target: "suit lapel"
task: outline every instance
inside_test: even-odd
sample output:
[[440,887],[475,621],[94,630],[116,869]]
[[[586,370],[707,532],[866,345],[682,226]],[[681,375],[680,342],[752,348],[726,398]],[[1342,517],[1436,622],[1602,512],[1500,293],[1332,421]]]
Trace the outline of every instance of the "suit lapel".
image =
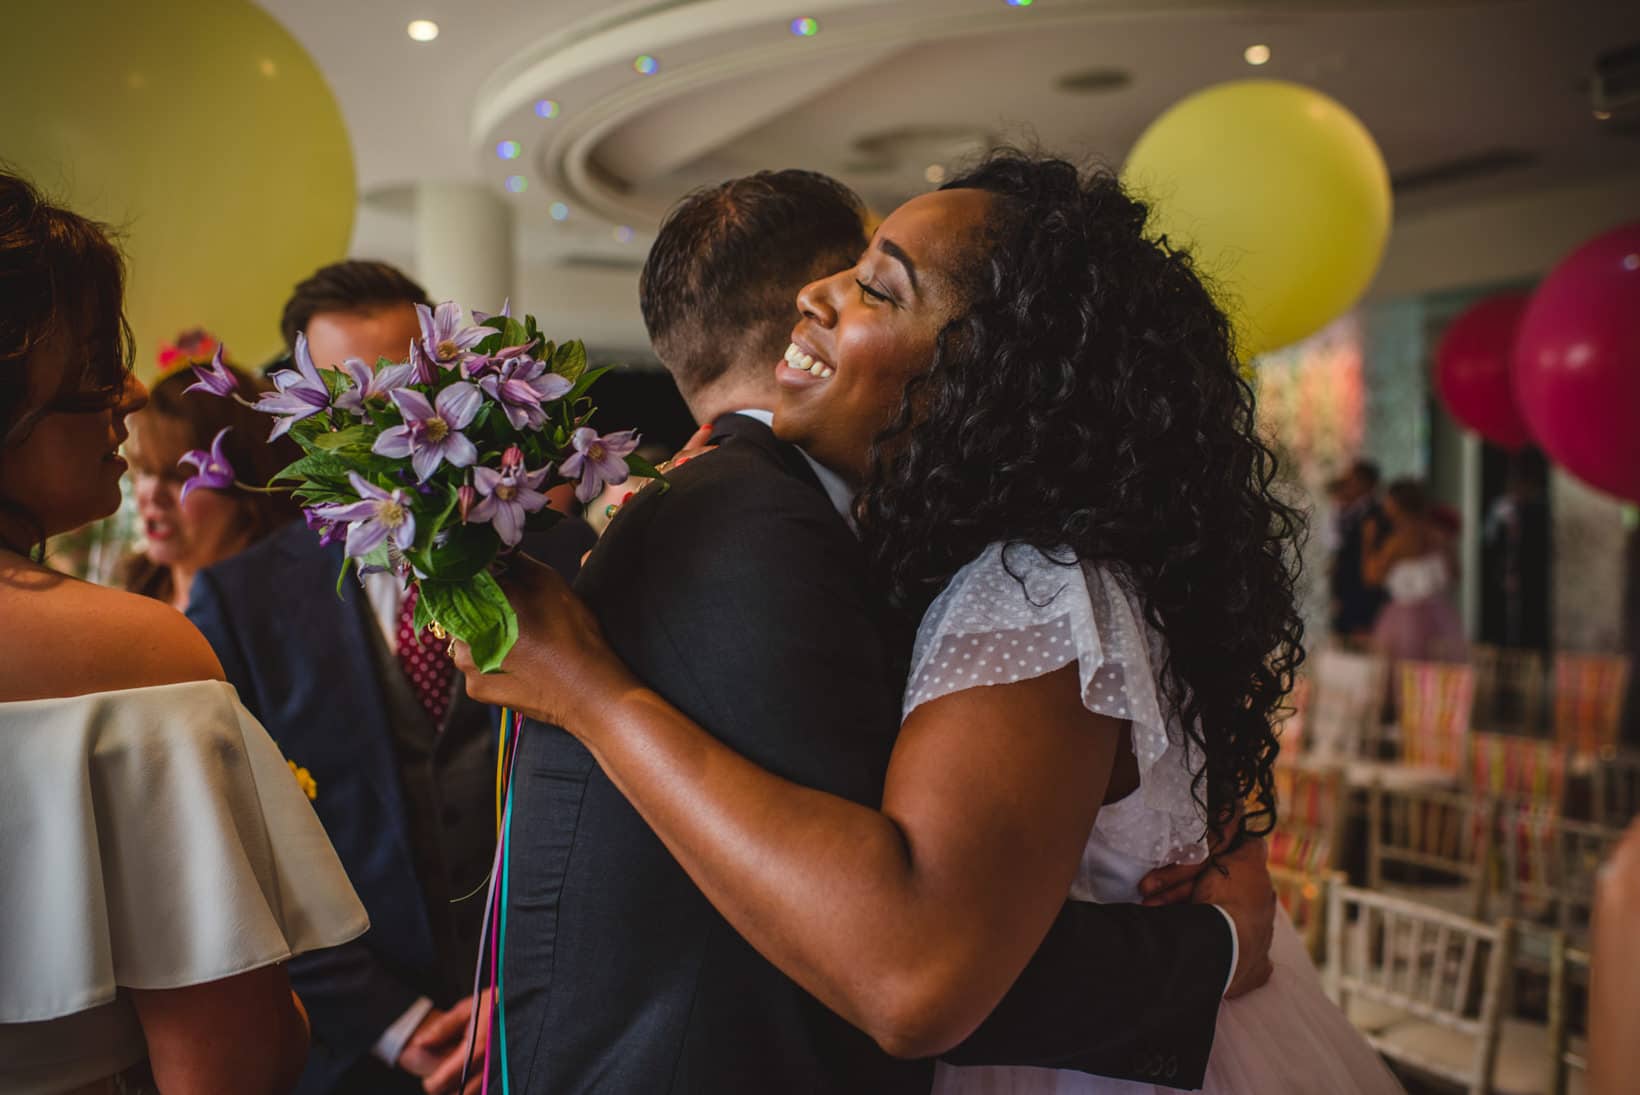
[[795,477],[816,489],[825,492],[823,487],[808,461],[796,447],[778,439],[770,427],[758,420],[739,413],[732,413],[721,416],[713,422],[713,434],[709,443],[718,444],[731,440],[754,445],[770,453]]

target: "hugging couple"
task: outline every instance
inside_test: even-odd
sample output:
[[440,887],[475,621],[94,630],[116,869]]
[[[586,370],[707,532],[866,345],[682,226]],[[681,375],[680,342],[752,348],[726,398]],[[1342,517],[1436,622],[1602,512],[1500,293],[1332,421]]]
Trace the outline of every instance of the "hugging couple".
[[529,715],[516,758],[503,987],[506,1057],[512,1089],[538,1093],[1131,1092],[1160,1087],[1243,1093],[1400,1091],[1397,1082],[1327,997],[1290,923],[1276,909],[1259,838],[1274,821],[1272,723],[1303,653],[1291,562],[1298,517],[1278,500],[1226,319],[1183,253],[1144,235],[1147,211],[1110,175],[1008,151],[895,210],[867,240],[859,199],[831,179],[801,171],[763,173],[692,194],[668,218],[643,269],[641,304],[655,348],[715,446],[624,506],[570,590],[549,570],[521,559],[507,577],[521,638],[499,674],[480,675],[457,644],[471,696]]

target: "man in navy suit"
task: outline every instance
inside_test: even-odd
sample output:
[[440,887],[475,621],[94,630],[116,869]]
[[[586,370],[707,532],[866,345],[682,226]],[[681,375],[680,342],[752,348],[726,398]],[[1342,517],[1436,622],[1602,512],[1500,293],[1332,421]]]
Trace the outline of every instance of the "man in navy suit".
[[[291,961],[290,975],[310,1014],[314,1047],[298,1089],[304,1095],[397,1093],[454,1091],[459,1077],[481,926],[483,894],[494,847],[495,712],[468,699],[442,645],[414,632],[412,605],[389,574],[335,584],[343,560],[341,544],[326,545],[298,522],[197,577],[187,614],[208,638],[246,706],[259,717],[289,759],[312,773],[316,787],[314,806],[371,918],[371,930],[358,941]],[[302,332],[319,367],[334,367],[349,357],[401,360],[420,331],[415,305],[429,303],[422,287],[382,262],[343,262],[322,269],[298,286],[282,317],[288,346]],[[525,548],[569,575],[595,539],[585,523],[569,517]]]

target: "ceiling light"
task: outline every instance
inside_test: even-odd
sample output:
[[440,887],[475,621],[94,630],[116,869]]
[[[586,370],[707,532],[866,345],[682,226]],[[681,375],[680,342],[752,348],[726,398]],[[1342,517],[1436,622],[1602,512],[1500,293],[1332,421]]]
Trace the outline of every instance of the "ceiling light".
[[944,166],[938,163],[929,165],[925,170],[924,175],[927,182],[937,185],[944,182],[947,176],[946,170]]
[[631,227],[624,225],[615,227],[612,234],[616,241],[624,244],[631,242],[634,237],[634,231]]
[[1610,120],[1613,116],[1611,111],[1600,109],[1595,109],[1593,113],[1594,118],[1601,121]]
[[1269,46],[1264,44],[1257,44],[1247,47],[1244,53],[1244,59],[1249,65],[1260,66],[1268,62],[1271,57],[1271,50]]
[[633,68],[639,73],[645,75],[655,74],[659,66],[657,59],[650,55],[645,54],[637,57],[633,62]]
[[527,181],[525,177],[521,175],[509,175],[505,181],[505,188],[512,193],[521,193],[526,189]]
[[496,153],[499,159],[511,161],[518,158],[521,153],[521,145],[515,140],[503,140],[496,145]]
[[793,20],[790,25],[791,34],[802,37],[811,37],[817,34],[819,30],[818,21],[812,18],[799,18]]
[[408,36],[418,42],[430,42],[437,38],[440,32],[439,26],[431,20],[418,19],[410,22],[407,27]]
[[559,113],[559,105],[555,100],[543,99],[535,102],[534,113],[541,119],[552,119],[557,117]]
[[549,214],[553,220],[561,222],[567,220],[570,211],[568,206],[562,202],[553,202],[549,208]]

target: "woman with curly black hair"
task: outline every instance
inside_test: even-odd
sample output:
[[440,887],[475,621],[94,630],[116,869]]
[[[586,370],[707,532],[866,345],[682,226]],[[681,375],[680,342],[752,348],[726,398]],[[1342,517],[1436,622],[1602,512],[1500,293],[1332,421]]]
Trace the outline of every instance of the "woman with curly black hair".
[[[1272,721],[1303,654],[1291,563],[1299,519],[1274,496],[1275,459],[1255,434],[1251,391],[1240,374],[1227,322],[1183,253],[1144,236],[1147,211],[1108,174],[1083,175],[1066,162],[1005,153],[890,214],[855,267],[807,286],[779,380],[776,433],[861,490],[853,512],[891,603],[915,632],[902,724],[879,811],[794,785],[739,757],[631,677],[603,644],[591,615],[548,576],[527,572],[520,646],[497,678],[469,673],[469,691],[557,723],[579,738],[725,917],[774,964],[895,1053],[939,1054],[973,1031],[1017,977],[1065,899],[1135,902],[1141,878],[1160,865],[1206,860],[1215,831],[1239,842],[1274,822]],[[1289,923],[1278,921],[1270,985],[1223,1005],[1204,1088],[1218,1092],[1396,1092],[1395,1080],[1325,994]],[[1142,1090],[1129,1083],[1063,1071],[941,1068],[936,1092],[1086,1092]]]

